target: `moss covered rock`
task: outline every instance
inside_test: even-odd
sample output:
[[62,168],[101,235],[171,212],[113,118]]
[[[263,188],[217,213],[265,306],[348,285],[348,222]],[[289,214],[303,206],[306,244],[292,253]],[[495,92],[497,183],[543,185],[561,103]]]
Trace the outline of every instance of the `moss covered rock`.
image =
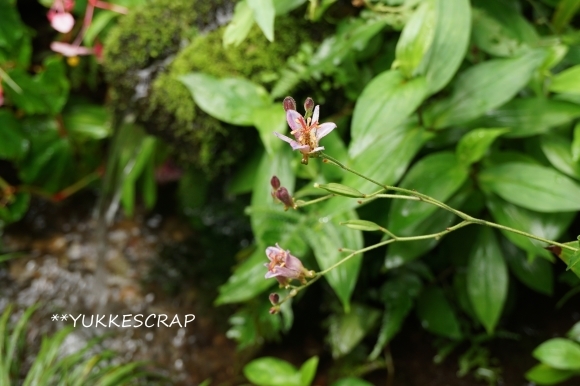
[[196,107],[189,90],[176,79],[182,74],[198,71],[221,77],[239,76],[248,78],[267,87],[276,80],[288,57],[295,53],[301,43],[307,39],[303,25],[289,18],[276,18],[276,42],[268,42],[256,25],[241,46],[224,49],[222,43],[223,27],[217,27],[216,15],[232,10],[232,4],[226,0],[207,2],[203,0],[157,0],[127,16],[109,36],[105,45],[105,68],[108,81],[111,86],[112,107],[120,111],[134,109],[139,122],[151,133],[161,137],[174,146],[179,159],[196,166],[210,176],[214,176],[237,161],[249,142],[258,140],[255,131],[250,128],[239,128],[221,122],[209,116]]

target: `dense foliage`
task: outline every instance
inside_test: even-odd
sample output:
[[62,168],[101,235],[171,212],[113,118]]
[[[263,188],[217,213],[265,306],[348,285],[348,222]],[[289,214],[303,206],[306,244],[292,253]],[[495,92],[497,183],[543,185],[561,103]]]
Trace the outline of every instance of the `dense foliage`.
[[[305,313],[292,313],[293,306],[305,300],[312,288],[293,295],[290,288],[273,289],[279,281],[264,278],[265,249],[278,244],[315,272],[326,272],[320,282],[326,339],[333,357],[387,366],[382,355],[408,318],[418,318],[424,328],[442,339],[440,358],[465,341],[473,348],[462,355],[460,374],[489,365],[482,342],[502,333],[502,320],[515,300],[514,279],[542,295],[552,296],[557,279],[571,286],[569,298],[578,292],[580,269],[577,238],[580,204],[580,35],[575,27],[577,1],[463,0],[248,0],[216,2],[215,7],[192,7],[203,2],[125,0],[116,3],[129,8],[126,17],[111,9],[98,9],[82,40],[94,56],[57,55],[45,46],[33,52],[33,31],[22,22],[14,0],[0,3],[0,102],[0,158],[11,170],[0,174],[0,227],[24,216],[32,194],[57,201],[87,186],[93,186],[104,170],[102,159],[107,139],[115,132],[107,168],[122,183],[121,197],[127,216],[134,210],[136,192],[150,208],[156,200],[155,172],[170,156],[185,170],[178,192],[182,206],[202,207],[210,193],[209,178],[223,184],[228,196],[250,203],[247,210],[254,235],[254,244],[239,254],[244,257],[220,287],[216,305],[238,304],[229,334],[243,350],[277,338],[291,329],[295,319],[309,318]],[[273,134],[289,132],[281,99],[290,93],[300,102],[310,95],[320,106],[320,122],[336,122],[337,128],[320,140],[326,154],[361,176],[315,158],[303,165],[301,155]],[[541,363],[527,374],[529,380],[550,385],[580,372],[577,326],[566,339],[549,340],[532,353]],[[425,194],[469,216],[500,225],[495,227],[475,226],[451,228],[461,223],[457,213],[423,202],[371,195],[380,189],[368,179]],[[300,370],[269,357],[265,361],[309,385],[317,367],[313,357]],[[546,250],[548,244],[507,230],[501,226],[568,244]],[[291,298],[280,305],[280,314],[270,315],[269,293]],[[272,195],[271,176],[276,176],[292,197]],[[85,14],[87,3],[79,1],[71,12],[80,18]],[[220,25],[218,12],[234,12],[227,25]],[[258,385],[251,368],[264,365],[251,361],[245,376]],[[435,236],[389,243],[390,237]],[[556,277],[555,263],[569,268]],[[481,372],[492,383],[498,373]],[[349,252],[362,250],[368,248],[342,263]],[[105,107],[103,89],[108,90],[109,108]],[[55,39],[70,41],[70,35],[55,35]],[[105,79],[98,69],[103,60]]]

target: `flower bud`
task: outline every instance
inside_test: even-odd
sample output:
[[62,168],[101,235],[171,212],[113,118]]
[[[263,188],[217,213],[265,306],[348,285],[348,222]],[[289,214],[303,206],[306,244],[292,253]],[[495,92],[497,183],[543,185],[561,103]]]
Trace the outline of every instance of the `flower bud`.
[[285,98],[283,102],[284,109],[285,111],[292,110],[296,110],[296,103],[294,99],[291,97],[289,96]]
[[275,194],[276,198],[282,202],[285,206],[285,209],[290,208],[288,207],[294,208],[295,205],[293,200],[288,191],[285,187],[280,187],[276,192]]
[[271,304],[275,306],[276,305],[279,303],[280,299],[279,295],[276,293],[272,293],[269,295],[269,299],[271,303]]
[[270,181],[271,185],[274,190],[278,190],[280,187],[280,181],[277,176],[273,176]]
[[305,101],[304,103],[305,113],[306,111],[305,117],[311,116],[314,108],[315,106],[315,104],[312,98],[308,97]]
[[271,307],[269,311],[270,314],[274,315],[278,313],[280,309],[279,306],[273,306],[275,307]]

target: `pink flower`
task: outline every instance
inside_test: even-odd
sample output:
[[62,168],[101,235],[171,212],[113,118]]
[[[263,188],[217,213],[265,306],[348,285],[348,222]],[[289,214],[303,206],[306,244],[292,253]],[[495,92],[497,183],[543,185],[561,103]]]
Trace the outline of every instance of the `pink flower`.
[[56,52],[68,57],[72,57],[82,55],[89,55],[93,53],[93,51],[91,48],[60,42],[52,42],[50,46],[52,50]]
[[268,268],[268,272],[266,273],[265,278],[270,278],[275,277],[282,286],[286,287],[292,279],[300,280],[301,282],[305,283],[305,276],[309,274],[307,270],[303,266],[300,260],[296,257],[290,254],[290,251],[284,251],[277,243],[275,247],[271,246],[266,249],[266,254],[270,262],[263,264]]
[[294,100],[290,97],[286,97],[284,101],[284,107],[286,111],[286,115],[287,121],[291,129],[291,134],[295,136],[296,140],[290,138],[277,132],[273,133],[280,139],[290,144],[293,150],[299,150],[303,155],[302,164],[308,164],[308,158],[318,152],[325,149],[319,145],[319,141],[337,127],[335,123],[328,122],[328,123],[319,124],[319,106],[317,105],[314,110],[311,118],[310,115],[314,103],[310,97],[305,101],[306,118],[295,110],[296,106]]
[[48,12],[47,16],[50,22],[52,27],[59,32],[63,33],[67,33],[71,31],[73,27],[75,22],[73,17],[70,13],[66,12],[60,12],[52,8]]

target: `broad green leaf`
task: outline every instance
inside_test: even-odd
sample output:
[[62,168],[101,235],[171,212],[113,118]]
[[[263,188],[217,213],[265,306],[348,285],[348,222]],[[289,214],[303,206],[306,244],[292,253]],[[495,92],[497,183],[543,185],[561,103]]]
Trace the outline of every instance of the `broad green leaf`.
[[83,38],[84,45],[92,46],[95,39],[109,24],[112,20],[119,16],[119,13],[107,10],[101,10],[100,12],[96,13],[91,22]]
[[[488,195],[486,201],[493,218],[498,224],[522,231],[551,240],[557,240],[566,231],[577,213],[571,212],[541,213],[531,211],[505,201],[494,195]],[[530,257],[541,256],[552,261],[552,256],[545,249],[545,243],[508,231],[502,230],[502,234],[513,243],[527,252]]]
[[65,110],[62,117],[65,129],[69,133],[74,137],[80,139],[92,139],[96,140],[106,138],[111,135],[111,130],[109,113],[105,107],[91,104],[75,104]]
[[0,23],[0,64],[11,62],[22,68],[29,67],[32,50],[31,39],[32,33],[31,29],[24,24],[21,19],[17,8],[15,2],[3,1],[0,4],[0,15],[2,15],[2,23]]
[[350,312],[339,315],[332,315],[330,318],[329,337],[329,341],[331,348],[333,358],[336,359],[349,353],[370,331],[376,324],[380,315],[379,311],[370,307],[354,303],[351,308]]
[[580,65],[576,65],[561,72],[554,76],[549,87],[550,91],[560,93],[580,94]]
[[[354,161],[345,163],[354,170],[381,183],[388,184],[393,184],[402,176],[410,162],[420,149],[424,143],[431,135],[421,128],[414,122],[410,122],[386,134],[379,136],[375,142],[363,153],[358,156]],[[349,198],[336,197],[332,199],[324,206],[323,213],[342,213],[358,206],[357,201]],[[355,187],[360,191],[368,194],[378,190],[378,186],[351,173],[346,173],[342,184]],[[323,167],[336,167],[331,165],[323,165]]]
[[571,151],[572,147],[572,143],[565,138],[554,134],[555,135],[542,135],[540,142],[542,150],[550,162],[555,168],[568,175],[580,181],[580,163],[573,160]]
[[[356,218],[356,213],[352,211],[332,216],[328,215],[319,218],[317,222],[311,224],[305,228],[303,236],[308,242],[314,252],[316,260],[321,270],[326,270],[346,257],[349,253],[339,252],[339,248],[348,248],[354,250],[359,249],[363,247],[363,240],[361,231],[346,228],[338,224],[346,220]],[[328,272],[324,277],[330,285],[344,306],[345,312],[349,312],[350,306],[350,298],[357,281],[362,261],[362,254],[358,254],[347,261]]]
[[[425,112],[428,124],[437,129],[458,125],[466,123],[503,104],[511,99],[527,84],[533,73],[545,58],[545,51],[537,49],[526,53],[516,58],[510,59],[494,59],[470,67],[458,76],[453,86],[452,94],[449,98],[436,103],[431,108]],[[508,125],[499,124],[495,126],[503,127]]]
[[468,48],[471,25],[471,8],[468,0],[435,0],[435,27],[433,41],[429,50],[426,55],[422,64],[420,74],[424,74],[427,80],[429,94],[435,93],[441,90],[452,78],[461,64]]
[[257,248],[249,258],[236,267],[232,275],[229,277],[227,282],[219,287],[219,295],[215,301],[215,305],[244,302],[263,292],[274,285],[278,281],[264,278],[267,268],[263,266],[268,260],[264,250]]
[[247,1],[243,0],[236,4],[233,17],[225,29],[223,37],[223,43],[224,47],[231,45],[238,46],[247,36],[254,24],[254,19],[251,8],[248,5]]
[[544,259],[535,257],[531,260],[520,250],[512,244],[508,242],[503,242],[503,249],[508,265],[512,273],[523,283],[530,288],[541,293],[551,296],[553,292],[553,268],[551,263]]
[[6,94],[14,103],[18,107],[22,109],[29,114],[55,114],[60,113],[68,98],[70,85],[66,75],[65,66],[62,58],[55,56],[51,56],[43,61],[44,70],[36,75],[32,76],[27,73],[24,69],[17,68],[8,72],[13,81],[21,88],[21,92],[18,92],[9,87],[3,88]]
[[[407,173],[400,186],[407,189],[412,189],[441,201],[445,202],[461,187],[468,177],[468,170],[457,162],[455,154],[448,152],[439,152],[427,156],[418,161]],[[413,229],[430,215],[436,211],[436,206],[420,201],[402,199],[393,201],[389,213],[389,222],[387,228],[397,236],[409,236]]]
[[406,78],[412,78],[433,42],[435,31],[435,20],[436,14],[435,10],[436,2],[432,0],[421,2],[406,23],[402,31],[396,47],[396,60],[393,65],[395,68],[399,69]]
[[481,227],[477,240],[471,252],[467,270],[467,288],[470,301],[476,315],[489,334],[493,333],[502,311],[507,295],[509,278],[506,264],[497,240],[492,229],[485,227]]
[[580,251],[576,251],[571,257],[568,263],[568,264],[567,271],[576,267],[580,261]]
[[475,1],[473,12],[473,30],[472,35],[475,42],[478,47],[485,52],[495,56],[512,56],[520,54],[538,41],[538,36],[533,26],[511,5],[501,0],[486,0],[484,1]]
[[489,112],[483,117],[474,122],[475,124],[487,127],[507,127],[511,129],[504,137],[527,137],[542,133],[547,132],[553,127],[565,124],[580,116],[580,106],[570,102],[539,98],[519,98],[511,101],[497,109]]
[[0,112],[0,159],[5,159],[13,161],[18,161],[24,157],[29,147],[29,141],[24,137],[20,123],[9,110],[3,108]]
[[300,376],[300,386],[310,386],[315,377],[317,368],[318,367],[319,359],[316,355],[306,361],[299,370]]
[[265,107],[254,110],[253,115],[253,124],[257,129],[263,144],[268,154],[273,155],[275,146],[272,144],[280,142],[280,139],[275,136],[273,132],[277,132],[283,134],[287,131],[287,125],[285,112],[281,104],[276,103]]
[[478,177],[479,182],[482,187],[497,194],[507,201],[522,207],[539,212],[563,212],[580,210],[580,185],[564,175],[550,168],[542,166],[515,162],[492,166],[481,171]]
[[179,77],[179,80],[189,89],[197,105],[205,112],[215,118],[231,124],[243,126],[250,126],[254,124],[254,116],[255,110],[265,108],[271,105],[267,91],[263,87],[245,79],[239,78],[225,78],[221,79],[202,73],[190,73]]
[[570,378],[575,375],[575,372],[570,370],[559,370],[542,363],[540,363],[528,371],[525,375],[526,379],[539,385],[552,385],[560,383]]
[[247,379],[254,384],[260,386],[300,386],[300,375],[297,369],[289,363],[283,360],[273,357],[264,357],[253,360],[244,367],[243,372]]
[[420,77],[407,81],[398,70],[389,70],[378,75],[367,85],[358,99],[353,114],[353,118],[351,131],[352,139],[349,149],[349,155],[354,159],[366,151],[381,137],[389,134],[403,123],[406,118],[421,104],[426,96],[427,88],[425,78]]
[[369,355],[369,360],[375,360],[381,353],[386,344],[394,338],[394,336],[398,333],[413,305],[413,300],[418,294],[421,288],[421,283],[417,276],[411,275],[402,275],[391,278],[385,283],[381,289],[381,299],[385,305],[381,326],[376,343],[372,351]]
[[417,313],[423,327],[427,330],[433,333],[453,339],[461,339],[462,335],[460,326],[456,316],[452,308],[446,298],[442,290],[438,287],[432,287],[423,290],[417,301]]
[[509,131],[509,129],[501,128],[483,128],[473,130],[464,135],[459,142],[456,150],[458,162],[463,165],[470,165],[481,160],[489,148],[496,138]]
[[256,172],[258,169],[262,160],[264,152],[262,148],[256,148],[249,158],[241,162],[228,184],[227,189],[228,193],[236,195],[251,192],[255,184]]
[[569,23],[580,7],[580,3],[576,0],[560,0],[553,16],[552,23],[557,32],[562,31]]
[[[389,245],[385,260],[385,267],[388,269],[393,269],[415,259],[431,249],[440,241],[432,237],[431,239],[401,242],[396,242]],[[409,229],[408,233],[414,235],[425,235],[440,232],[451,226],[454,221],[457,217],[451,212],[438,207],[433,214],[424,220],[416,224],[415,228]],[[469,195],[467,191],[460,191],[449,200],[448,205],[454,208],[460,207]]]
[[532,354],[534,357],[543,363],[556,369],[565,370],[580,370],[580,344],[570,340],[562,338],[554,338],[543,343],[534,350]]
[[306,3],[307,0],[273,0],[273,2],[276,13],[277,16],[282,15],[284,15]]
[[580,321],[574,324],[572,328],[568,331],[567,336],[568,338],[577,342],[580,343]]
[[266,37],[270,42],[274,41],[274,28],[275,10],[273,0],[246,0],[250,9],[252,10],[253,16],[254,19]]

